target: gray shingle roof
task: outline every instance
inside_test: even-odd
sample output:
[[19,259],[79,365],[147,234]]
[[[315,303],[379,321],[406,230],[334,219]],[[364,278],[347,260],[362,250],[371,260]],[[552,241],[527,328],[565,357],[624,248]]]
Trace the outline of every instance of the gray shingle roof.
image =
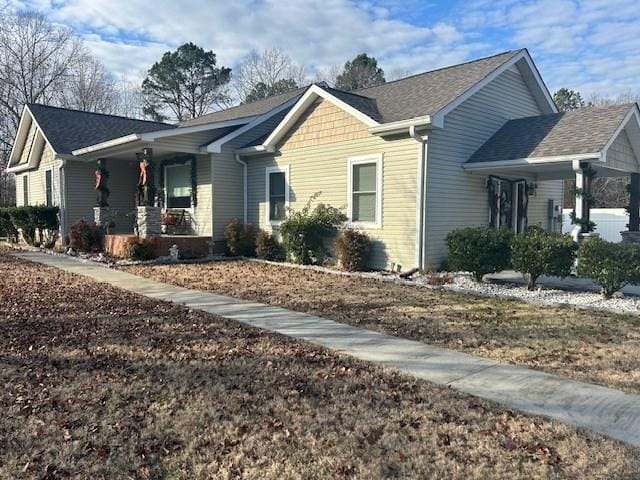
[[411,76],[376,86],[358,90],[355,93],[375,100],[381,123],[386,123],[434,114],[453,101],[486,77],[503,64],[523,50],[515,50],[484,58]]
[[180,127],[185,127],[209,123],[240,119],[264,114],[284,103],[303,94],[307,87],[300,88],[264,99],[240,105],[198,117],[181,123]]
[[124,136],[135,133],[144,133],[172,128],[176,127],[169,124],[139,120],[117,116],[94,113],[29,103],[28,107],[55,151],[60,154],[70,154],[74,150]]
[[[351,92],[344,91],[319,85],[333,95],[381,123],[385,123],[434,114],[482,80],[496,69],[523,50],[515,50],[476,60],[419,74],[380,85]],[[184,122],[180,126],[189,126],[236,119],[263,114],[289,100],[301,96],[308,87],[303,87],[283,94],[216,112]]]
[[525,158],[547,157],[600,152],[613,135],[631,109],[635,107],[635,103],[597,108],[586,108],[573,111],[510,120],[470,157],[467,163],[510,160]]

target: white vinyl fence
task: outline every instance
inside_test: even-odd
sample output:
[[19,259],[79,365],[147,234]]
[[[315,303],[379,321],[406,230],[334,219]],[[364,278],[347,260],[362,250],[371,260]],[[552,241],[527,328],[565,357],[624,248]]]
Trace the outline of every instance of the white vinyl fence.
[[[620,232],[627,230],[628,216],[624,208],[607,208],[597,209],[591,209],[591,219],[596,225],[596,233],[599,233],[601,238],[610,241],[619,242],[622,240]],[[570,233],[573,227],[570,218],[571,209],[563,209],[563,233]]]

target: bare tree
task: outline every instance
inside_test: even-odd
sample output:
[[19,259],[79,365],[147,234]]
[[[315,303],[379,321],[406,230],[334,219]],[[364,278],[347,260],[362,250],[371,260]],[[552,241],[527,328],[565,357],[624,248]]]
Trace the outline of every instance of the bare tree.
[[0,20],[0,116],[2,120],[0,135],[0,144],[10,148],[19,120],[23,106],[29,102],[52,103],[62,89],[62,85],[66,82],[71,69],[77,64],[81,48],[81,42],[74,37],[69,29],[53,25],[41,14],[33,12],[21,12],[14,14],[4,12]]
[[260,53],[253,51],[243,58],[232,75],[232,82],[238,98],[243,104],[249,98],[256,99],[256,91],[265,91],[265,95],[281,93],[280,87],[286,84],[290,86],[301,86],[307,83],[307,74],[305,66],[296,64],[282,49],[274,48]]
[[79,58],[70,68],[65,88],[61,89],[59,102],[66,107],[79,110],[102,113],[117,113],[119,109],[120,95],[115,79],[105,68],[102,63],[84,51]]
[[411,76],[411,72],[407,69],[399,68],[397,68],[393,70],[387,75],[387,81],[392,81],[402,79]]
[[342,72],[342,66],[335,64],[323,69],[319,69],[316,73],[314,81],[316,83],[324,82],[331,87],[335,87],[337,78]]
[[592,94],[589,98],[587,102],[588,106],[596,106],[594,107],[603,106],[618,105],[632,103],[640,103],[640,93],[638,92],[627,91],[621,93],[616,96],[610,96],[597,93]]

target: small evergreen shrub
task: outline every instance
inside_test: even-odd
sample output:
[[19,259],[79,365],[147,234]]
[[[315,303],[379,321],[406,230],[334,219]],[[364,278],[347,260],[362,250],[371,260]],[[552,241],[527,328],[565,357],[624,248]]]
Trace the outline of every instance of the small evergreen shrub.
[[353,229],[345,229],[339,236],[335,243],[335,247],[338,258],[343,268],[348,271],[361,271],[365,269],[367,261],[371,252],[371,241],[367,234]]
[[322,263],[327,255],[326,243],[338,233],[340,225],[347,220],[346,215],[337,208],[320,203],[311,211],[311,203],[318,195],[314,195],[300,212],[291,211],[287,219],[282,222],[280,230],[287,255],[292,261],[303,264]]
[[250,257],[255,255],[255,249],[256,235],[253,226],[250,224],[243,224],[238,218],[232,218],[225,227],[225,236],[228,254],[232,256],[246,256]]
[[274,235],[266,231],[260,231],[256,239],[256,256],[260,259],[271,261],[284,261],[286,256],[283,248]]
[[17,231],[12,222],[9,208],[0,208],[0,237],[16,237]]
[[476,281],[481,281],[485,274],[498,272],[504,270],[510,266],[510,247],[513,234],[507,229],[495,229],[488,227],[470,227],[451,231],[446,238],[448,249],[448,268],[454,271],[458,270],[471,272]]
[[598,237],[594,237],[583,241],[578,250],[578,263],[577,272],[579,276],[591,279],[601,287],[604,298],[609,299],[618,291],[628,284],[640,284],[640,246],[632,244],[608,242]]
[[[48,233],[50,238],[58,230],[59,226],[58,217],[59,207],[48,207],[43,205],[41,206],[26,206],[1,209],[3,213],[0,213],[0,230],[7,228],[8,233],[13,234],[20,228],[25,241],[31,245],[34,245],[36,241],[36,231],[39,231],[41,240],[44,238],[44,234]],[[4,227],[2,226],[6,221],[10,222],[12,227]]]
[[523,234],[515,236],[511,243],[511,260],[512,266],[515,270],[527,275],[528,279],[527,287],[530,291],[534,289],[538,278],[542,275],[557,276],[563,278],[570,275],[576,255],[577,246],[570,236],[550,233],[538,227],[529,227]]
[[155,246],[152,242],[142,239],[138,240],[140,241],[132,242],[127,244],[125,252],[126,256],[129,260],[138,261],[143,261],[150,260],[156,258],[156,252]]
[[69,246],[75,250],[83,252],[89,252],[100,251],[103,246],[104,232],[101,227],[92,222],[90,223],[81,218],[69,227]]

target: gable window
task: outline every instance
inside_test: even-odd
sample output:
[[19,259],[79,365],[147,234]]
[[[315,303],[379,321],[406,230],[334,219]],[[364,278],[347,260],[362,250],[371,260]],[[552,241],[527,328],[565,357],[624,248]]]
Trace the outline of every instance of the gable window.
[[282,167],[268,167],[266,170],[265,184],[266,182],[267,223],[277,224],[286,218],[286,213],[289,203],[289,173],[288,166]]
[[45,171],[45,186],[46,206],[53,206],[53,180],[52,178],[53,170],[49,169]]
[[352,224],[373,227],[381,227],[382,165],[382,155],[369,155],[365,156],[353,157],[349,159],[348,182],[348,215]]
[[29,187],[28,180],[28,174],[23,175],[23,182],[22,180],[23,186],[23,205],[28,207],[29,203],[29,196],[28,187]]
[[192,208],[192,194],[191,165],[189,161],[183,164],[166,165],[164,173],[166,188],[166,204],[167,208]]

